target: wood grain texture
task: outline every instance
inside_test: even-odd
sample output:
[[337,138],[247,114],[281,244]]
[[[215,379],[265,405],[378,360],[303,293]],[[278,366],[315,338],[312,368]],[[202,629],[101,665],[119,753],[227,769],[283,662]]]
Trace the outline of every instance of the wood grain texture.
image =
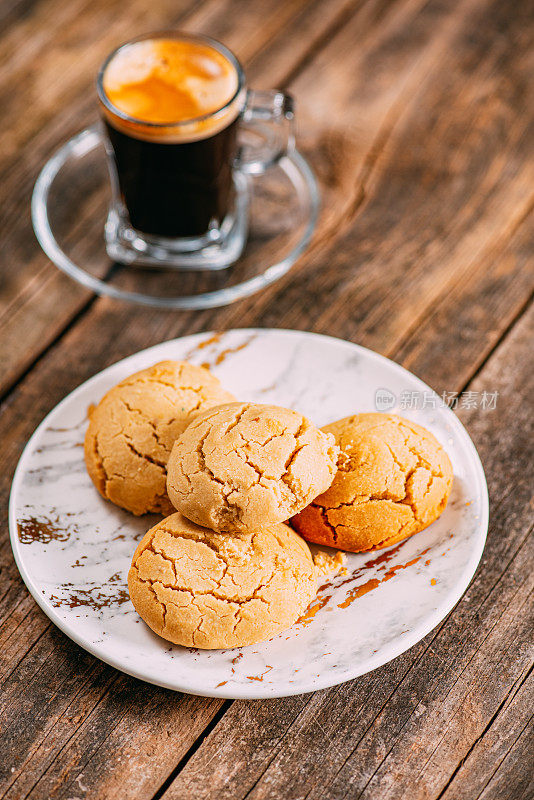
[[[6,504],[13,466],[35,425],[65,394],[108,363],[165,339],[202,330],[253,325],[310,329],[357,341],[397,359],[440,390],[500,391],[497,412],[459,411],[484,460],[490,484],[492,519],[487,551],[470,589],[446,621],[409,652],[368,676],[317,694],[274,701],[225,703],[175,694],[140,683],[96,661],[57,631],[28,596],[13,562],[5,528],[0,539],[0,796],[14,798],[115,798],[192,797],[428,799],[531,798],[533,791],[528,766],[532,743],[532,568],[530,489],[532,375],[524,374],[532,343],[532,104],[528,102],[533,50],[527,44],[534,10],[528,2],[409,0],[217,2],[92,3],[27,0],[3,5],[6,31],[0,57],[8,84],[23,87],[20,97],[0,89],[12,116],[1,137],[2,284],[0,288],[0,391],[7,392],[0,413],[4,462],[11,467],[0,474],[0,500]],[[46,155],[66,136],[93,118],[92,75],[102,56],[117,41],[141,30],[174,22],[224,38],[246,62],[256,86],[288,85],[298,97],[301,141],[320,178],[325,202],[315,245],[287,277],[263,293],[226,309],[180,314],[144,310],[91,297],[55,272],[31,237],[27,214],[30,186]],[[43,73],[29,96],[34,58],[43,58]],[[36,115],[23,113],[29,101]]]

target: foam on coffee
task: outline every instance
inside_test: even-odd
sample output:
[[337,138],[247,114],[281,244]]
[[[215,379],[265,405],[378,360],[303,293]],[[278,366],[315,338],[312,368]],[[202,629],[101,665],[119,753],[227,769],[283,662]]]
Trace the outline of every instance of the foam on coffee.
[[[225,55],[206,43],[184,39],[156,38],[132,43],[119,49],[106,66],[102,81],[103,91],[112,108],[104,106],[104,113],[110,124],[131,136],[142,139],[172,141],[190,141],[211,136],[229,124],[241,110],[242,100],[236,97],[239,79],[235,66]],[[113,108],[130,118],[124,119],[115,113]],[[211,114],[208,119],[198,119]],[[235,101],[226,107],[233,97]]]

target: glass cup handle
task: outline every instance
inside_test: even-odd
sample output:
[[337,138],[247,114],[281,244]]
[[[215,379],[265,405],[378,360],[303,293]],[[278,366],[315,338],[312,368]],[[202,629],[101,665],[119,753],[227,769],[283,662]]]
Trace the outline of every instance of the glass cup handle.
[[238,170],[247,174],[257,175],[263,173],[294,147],[294,102],[291,96],[280,91],[259,91],[249,90],[239,130],[239,150],[235,165]]

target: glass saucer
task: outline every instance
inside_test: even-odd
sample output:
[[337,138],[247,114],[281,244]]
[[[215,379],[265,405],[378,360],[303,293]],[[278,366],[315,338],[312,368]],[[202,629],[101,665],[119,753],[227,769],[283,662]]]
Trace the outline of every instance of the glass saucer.
[[259,291],[284,275],[308,246],[316,224],[319,206],[319,193],[315,178],[306,160],[296,151],[291,152],[263,174],[248,177],[249,230],[247,242],[240,258],[228,268],[220,271],[201,271],[151,266],[141,267],[111,262],[106,252],[104,233],[111,193],[104,148],[99,125],[94,125],[70,139],[46,163],[35,184],[32,200],[32,220],[37,239],[45,252],[58,268],[95,293],[149,306],[182,309],[200,309],[226,305]]

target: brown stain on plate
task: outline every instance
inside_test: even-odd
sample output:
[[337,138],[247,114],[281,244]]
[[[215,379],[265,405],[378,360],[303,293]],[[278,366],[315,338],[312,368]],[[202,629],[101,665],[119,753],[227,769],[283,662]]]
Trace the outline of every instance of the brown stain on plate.
[[381,582],[384,582],[394,577],[396,573],[400,570],[405,569],[419,562],[423,554],[428,551],[423,551],[421,555],[411,560],[404,564],[395,565],[389,568],[386,572],[384,577]]
[[380,580],[373,578],[349,591],[346,598],[342,603],[338,604],[338,608],[346,608],[350,606],[353,601],[376,588],[381,582]]
[[195,350],[201,350],[211,345],[216,344],[221,340],[222,332],[218,332],[209,337],[205,340],[201,342],[196,346]]
[[220,353],[218,355],[214,362],[216,366],[224,362],[228,355],[236,353],[242,350],[247,347],[254,337],[248,338],[248,340],[237,346],[232,348],[227,348]]
[[[219,342],[223,334],[222,330],[221,332],[216,332],[207,338],[203,340],[191,348],[183,357],[186,361],[193,357],[194,355],[208,347],[215,345]],[[202,366],[206,366],[203,363]]]
[[202,366],[208,369],[212,367],[221,365],[228,357],[244,349],[256,338],[256,334],[254,334],[245,341],[240,344],[233,347],[228,347],[216,354],[211,361],[202,362]]
[[19,541],[26,545],[35,543],[48,544],[53,541],[57,541],[64,542],[68,540],[71,534],[72,530],[60,523],[59,518],[27,516],[19,518],[17,522]]
[[[317,596],[310,604],[302,616],[297,620],[297,624],[305,626],[310,624],[318,612],[322,610],[332,597],[332,593],[325,593],[329,589],[337,589],[345,585],[352,584],[364,575],[367,570],[378,566],[378,572],[384,572],[384,576],[372,578],[348,590],[345,600],[338,604],[338,608],[348,608],[354,601],[377,588],[381,584],[392,579],[398,571],[411,567],[420,561],[431,548],[426,548],[416,557],[406,562],[388,566],[392,559],[399,553],[406,541],[406,539],[391,549],[367,560],[363,565],[342,581],[336,581],[334,577],[319,587]],[[431,560],[426,560],[425,565],[429,564]]]
[[[355,600],[378,587],[381,584],[386,582],[394,577],[398,571],[411,567],[420,561],[423,556],[427,553],[430,548],[421,552],[420,555],[403,564],[397,564],[389,567],[382,578],[373,578],[349,591],[346,598],[342,603],[338,604],[338,608],[348,608]],[[385,569],[385,566],[381,566],[378,571]]]
[[[70,588],[73,584],[62,584],[60,588],[68,590],[65,596],[51,595],[50,600],[55,608],[66,607],[70,609],[81,608],[86,608],[98,611],[104,608],[111,608],[115,606],[119,606],[129,601],[129,596],[128,591],[124,588],[118,588],[114,587],[114,594],[106,594],[103,590],[103,585],[96,585],[90,589]],[[113,584],[114,582],[113,577],[108,581]]]
[[274,668],[270,665],[266,665],[266,668],[264,672],[257,676],[246,676],[249,681],[263,681],[265,675],[273,669]]
[[[320,597],[318,596],[311,602],[302,616],[298,619],[296,624],[300,624],[306,626],[312,622],[315,616],[327,603],[331,599],[331,595],[325,595]],[[320,588],[319,591],[329,585],[330,584],[326,584]]]
[[63,427],[49,426],[45,431],[55,433],[60,433],[74,431],[86,424],[86,420],[85,418],[72,426],[67,427]]
[[[233,347],[228,347],[217,353],[214,353],[210,359],[201,363],[202,367],[209,369],[214,366],[218,366],[224,362],[228,356],[246,348],[251,341],[256,338],[256,334],[252,334],[248,339],[240,344]],[[220,343],[225,331],[220,331],[213,334],[196,345],[184,355],[186,361],[206,348],[213,347]]]

